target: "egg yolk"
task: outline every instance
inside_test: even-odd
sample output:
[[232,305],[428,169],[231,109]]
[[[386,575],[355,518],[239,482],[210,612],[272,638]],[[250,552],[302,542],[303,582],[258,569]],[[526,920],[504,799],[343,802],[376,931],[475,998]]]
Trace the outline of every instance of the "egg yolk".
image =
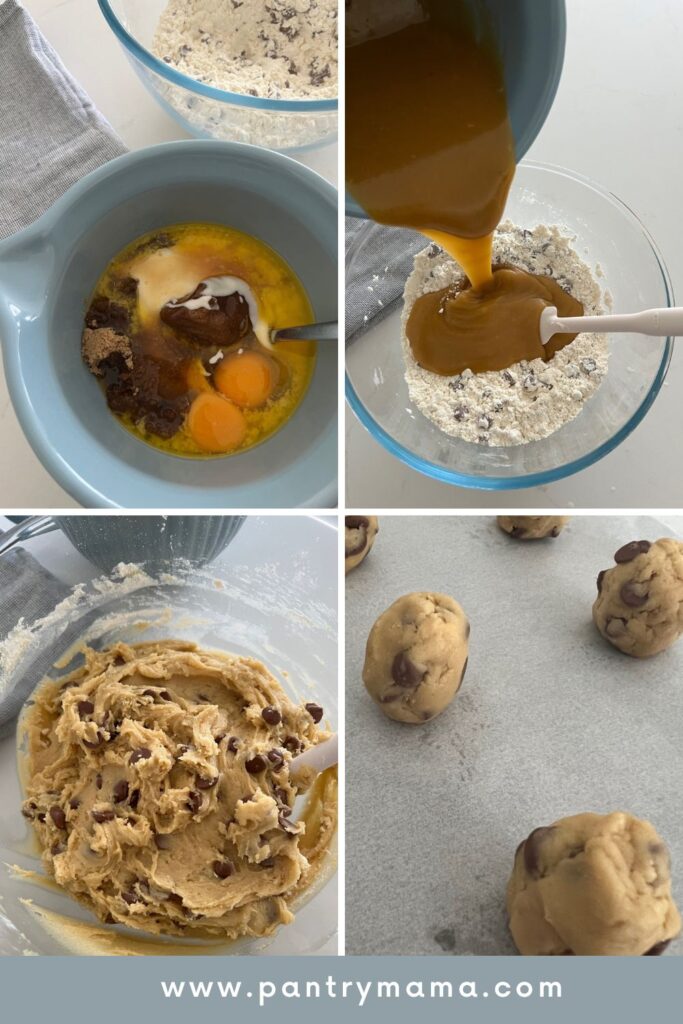
[[248,350],[230,354],[221,361],[214,372],[214,384],[219,391],[237,405],[246,408],[256,408],[265,404],[275,389],[278,376],[278,368],[273,359],[266,355],[255,351]]
[[213,453],[224,453],[238,448],[244,441],[247,430],[247,424],[243,414],[235,405],[216,393],[202,392],[195,399],[190,408],[187,421],[187,427],[193,439],[203,451]]

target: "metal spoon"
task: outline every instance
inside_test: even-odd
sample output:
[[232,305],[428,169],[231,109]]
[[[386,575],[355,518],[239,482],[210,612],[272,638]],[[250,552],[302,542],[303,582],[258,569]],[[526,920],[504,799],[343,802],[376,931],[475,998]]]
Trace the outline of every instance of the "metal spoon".
[[338,321],[330,321],[321,323],[274,329],[270,330],[270,341],[274,345],[281,341],[292,340],[338,341]]

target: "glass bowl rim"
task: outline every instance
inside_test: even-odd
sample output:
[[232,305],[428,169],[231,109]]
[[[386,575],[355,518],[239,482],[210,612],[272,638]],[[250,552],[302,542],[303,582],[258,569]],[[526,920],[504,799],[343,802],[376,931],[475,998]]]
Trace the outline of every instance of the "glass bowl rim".
[[100,9],[109,26],[122,45],[145,66],[172,84],[204,97],[226,103],[263,110],[310,113],[338,110],[338,98],[315,100],[306,99],[290,100],[261,98],[233,92],[206,85],[193,78],[174,69],[151,53],[125,28],[112,8],[110,0],[97,0]]
[[[374,418],[357,395],[347,371],[345,371],[345,395],[348,403],[363,426],[387,451],[412,468],[426,476],[445,483],[470,489],[493,491],[517,490],[555,482],[591,466],[619,446],[642,421],[657,397],[666,376],[673,353],[673,337],[667,335],[659,367],[646,395],[624,425],[608,439],[583,456],[551,469],[513,477],[501,476],[476,476],[440,466],[414,453],[390,435]],[[651,234],[633,210],[620,198],[588,177],[555,164],[524,160],[518,166],[566,177],[587,186],[616,208],[639,229],[648,243],[661,273],[668,307],[675,305],[672,282],[664,260]],[[368,227],[374,222],[368,221]]]

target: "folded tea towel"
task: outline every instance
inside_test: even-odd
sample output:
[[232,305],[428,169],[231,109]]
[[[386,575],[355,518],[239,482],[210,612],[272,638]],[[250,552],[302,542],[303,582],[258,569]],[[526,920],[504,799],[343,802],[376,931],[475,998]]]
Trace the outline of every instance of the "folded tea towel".
[[126,148],[111,127],[65,68],[30,16],[16,0],[5,0],[0,5],[0,238],[7,237],[36,220],[72,185],[90,171],[125,152]]
[[[413,268],[413,257],[430,243],[418,232],[382,226],[366,221],[349,217],[346,221],[346,244],[347,264],[346,287],[346,342],[367,328],[372,321],[376,321],[395,309],[402,296],[406,280]],[[351,251],[357,242],[362,243],[362,250],[350,260]]]
[[32,657],[30,665],[25,672],[15,670],[20,639],[14,639],[8,643],[7,637],[21,620],[30,625],[53,610],[60,601],[68,595],[69,588],[58,580],[27,552],[18,546],[0,556],[0,736],[7,734],[13,727],[14,721],[29,694],[51,667],[54,655],[46,654],[44,664],[39,657]]

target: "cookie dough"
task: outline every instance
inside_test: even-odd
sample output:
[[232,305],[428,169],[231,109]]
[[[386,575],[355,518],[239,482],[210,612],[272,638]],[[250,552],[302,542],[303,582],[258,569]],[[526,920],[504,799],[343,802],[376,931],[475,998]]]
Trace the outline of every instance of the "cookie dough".
[[345,573],[347,574],[361,563],[367,555],[372,547],[379,528],[377,516],[345,516]]
[[396,600],[375,622],[368,638],[362,678],[371,697],[389,718],[410,724],[422,724],[436,717],[450,704],[462,684],[467,665],[470,624],[461,606],[450,596],[433,593],[411,593]]
[[681,929],[680,915],[672,899],[667,848],[651,824],[626,813],[616,812],[605,815],[586,813],[562,819],[550,826],[536,829],[517,849],[513,872],[507,889],[507,906],[511,933],[519,951],[525,955],[660,955]]
[[516,539],[525,540],[544,539],[549,537],[556,538],[570,519],[566,516],[498,516],[497,521],[499,528],[508,535]]
[[119,644],[100,652],[86,648],[84,665],[62,682],[48,681],[38,690],[22,724],[28,743],[27,785],[23,813],[34,825],[47,871],[55,881],[107,923],[117,923],[151,933],[229,938],[266,935],[293,919],[289,903],[311,883],[336,825],[336,789],[318,788],[319,804],[309,817],[316,822],[317,835],[305,833],[305,824],[291,815],[297,791],[288,771],[293,756],[329,735],[317,727],[324,713],[317,703],[294,704],[262,663],[253,659],[200,650],[190,643],[170,641],[129,646]]
[[598,596],[593,606],[593,619],[601,635],[619,650],[634,657],[643,658],[652,656],[670,647],[683,632],[683,543],[673,539],[661,539],[653,543],[638,540],[625,545],[614,554],[616,566],[600,572],[597,579]]

